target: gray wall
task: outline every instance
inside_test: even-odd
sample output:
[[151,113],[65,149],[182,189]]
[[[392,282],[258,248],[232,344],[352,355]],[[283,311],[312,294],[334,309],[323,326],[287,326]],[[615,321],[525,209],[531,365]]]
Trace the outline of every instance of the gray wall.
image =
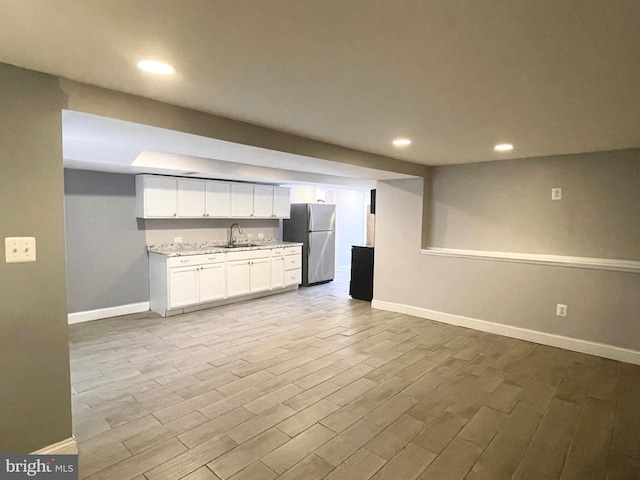
[[[432,245],[440,247],[625,259],[640,259],[640,149],[506,161],[435,168],[433,178],[433,206]],[[562,187],[563,198],[559,201],[550,200],[552,187]]]
[[66,226],[68,307],[70,313],[149,301],[148,261],[144,230],[139,228],[135,213],[135,176],[120,174],[66,169],[64,173],[65,185],[65,204]]
[[67,314],[65,283],[65,265],[61,115],[62,96],[57,78],[0,63],[0,239],[10,236],[35,236],[37,244],[37,261],[33,263],[6,264],[3,253],[0,262],[0,442],[0,452],[6,454],[31,452],[70,437],[72,433],[70,391]]
[[[640,351],[640,274],[591,270],[572,268],[421,255],[423,184],[419,179],[377,183],[375,284],[373,296],[376,300],[412,306],[601,343]],[[503,173],[497,164],[475,165],[477,176],[471,182],[469,170],[458,167],[441,167],[439,175],[446,175],[447,183],[455,185],[456,171],[472,191],[469,196],[481,200],[473,185]],[[498,225],[483,222],[489,232],[478,232],[484,243],[462,243],[462,237],[456,247],[498,250],[506,246],[501,240],[501,234],[510,223],[497,217]],[[615,173],[624,196],[616,196],[616,204],[603,211],[601,220],[603,225],[611,221],[606,215],[618,216],[614,210],[637,211],[638,198],[635,190],[629,191],[627,181],[620,172]],[[621,236],[608,251],[639,260],[635,252],[640,240],[635,233],[639,217],[628,216],[631,227],[617,232]],[[544,253],[576,254],[583,252],[593,255],[601,251],[593,248],[563,250],[565,243]],[[613,152],[598,155],[603,162],[609,157],[614,170],[618,159],[633,152]],[[603,175],[604,182],[609,177],[598,163],[590,173],[587,165],[578,165],[576,169],[587,169],[586,175]],[[569,315],[564,319],[554,315],[557,302],[569,305]],[[520,176],[509,177],[509,172],[521,166],[507,163],[504,168],[505,177],[520,183]],[[457,190],[458,205],[470,205],[462,190]],[[633,164],[623,162],[625,172],[631,173]],[[588,240],[576,237],[575,243],[589,245]],[[441,202],[440,193],[448,194],[439,189],[434,202]],[[577,208],[573,211],[576,216],[588,215]],[[562,159],[581,162],[581,156]],[[594,203],[585,199],[587,209],[593,208]],[[427,181],[426,198],[432,199]],[[536,177],[536,169],[529,169],[530,176]],[[516,189],[516,185],[505,185],[506,189]],[[616,185],[611,185],[611,192],[617,192]],[[548,170],[542,165],[540,175]],[[566,197],[569,201],[574,194]]]

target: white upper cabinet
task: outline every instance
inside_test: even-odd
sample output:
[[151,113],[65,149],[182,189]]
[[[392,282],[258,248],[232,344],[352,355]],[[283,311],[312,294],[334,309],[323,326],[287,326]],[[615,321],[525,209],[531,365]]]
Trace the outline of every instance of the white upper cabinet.
[[273,209],[274,187],[266,185],[254,185],[253,204],[253,216],[261,218],[273,218]]
[[290,218],[290,191],[288,188],[264,185],[254,185],[253,210],[254,217],[265,218]]
[[189,178],[150,175],[136,175],[136,216],[142,218],[200,218],[204,217],[219,218],[290,218],[290,193],[288,188],[268,185],[256,185],[245,183]]
[[231,183],[231,217],[234,218],[253,217],[253,192],[254,186],[250,184],[240,183]]
[[290,189],[283,187],[273,187],[274,192],[273,199],[273,216],[277,218],[290,218]]
[[205,180],[197,179],[179,178],[178,181],[178,217],[201,217],[205,216]]
[[226,218],[230,217],[231,205],[231,186],[228,182],[210,181],[206,181],[206,202],[205,200],[206,211],[205,216],[210,217],[221,217]]
[[136,178],[136,216],[144,218],[156,218],[177,217],[177,195],[178,185],[177,178],[172,177],[145,175],[138,175]]

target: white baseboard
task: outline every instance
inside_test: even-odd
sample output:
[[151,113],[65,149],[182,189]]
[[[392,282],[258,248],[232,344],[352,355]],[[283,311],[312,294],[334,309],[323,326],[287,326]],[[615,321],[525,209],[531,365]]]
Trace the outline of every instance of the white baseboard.
[[373,299],[371,303],[371,308],[382,310],[394,312],[396,313],[407,314],[407,306],[402,304],[381,301]]
[[406,305],[389,302],[380,301],[373,299],[371,308],[396,312],[449,324],[514,338],[583,353],[625,362],[640,365],[640,351],[559,335],[518,327],[432,310]]
[[77,442],[74,436],[57,443],[48,446],[34,452],[31,454],[44,455],[78,455],[78,449]]
[[68,323],[73,324],[118,316],[149,311],[150,307],[149,302],[139,302],[141,303],[130,304],[87,311],[72,313],[68,314]]

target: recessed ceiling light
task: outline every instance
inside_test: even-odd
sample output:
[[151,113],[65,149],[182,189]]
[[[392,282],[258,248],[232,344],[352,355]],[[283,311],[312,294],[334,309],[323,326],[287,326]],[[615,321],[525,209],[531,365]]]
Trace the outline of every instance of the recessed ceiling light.
[[500,152],[505,152],[513,150],[513,148],[514,148],[512,144],[497,144],[496,146],[495,144],[494,150]]
[[393,145],[397,147],[405,147],[411,144],[411,140],[406,138],[399,138],[392,141]]
[[175,73],[175,68],[168,64],[161,62],[153,60],[143,60],[138,62],[137,66],[141,69],[148,72],[156,74],[167,75]]

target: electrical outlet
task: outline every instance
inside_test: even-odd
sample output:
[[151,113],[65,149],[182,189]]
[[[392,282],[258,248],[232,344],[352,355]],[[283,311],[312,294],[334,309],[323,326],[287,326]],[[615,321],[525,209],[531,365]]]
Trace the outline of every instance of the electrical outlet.
[[247,239],[253,239],[253,235],[252,233],[248,233],[247,235]]
[[264,239],[264,234],[262,233],[258,233],[258,239]]
[[552,194],[551,196],[552,200],[561,200],[562,198],[562,188],[558,187],[554,188],[552,188]]
[[557,304],[556,315],[562,317],[566,317],[568,312],[568,306],[563,304]]
[[180,236],[178,237],[174,237],[174,243],[181,243],[183,242],[183,238]]
[[5,251],[6,263],[13,263],[36,262],[36,241],[35,237],[5,237]]

